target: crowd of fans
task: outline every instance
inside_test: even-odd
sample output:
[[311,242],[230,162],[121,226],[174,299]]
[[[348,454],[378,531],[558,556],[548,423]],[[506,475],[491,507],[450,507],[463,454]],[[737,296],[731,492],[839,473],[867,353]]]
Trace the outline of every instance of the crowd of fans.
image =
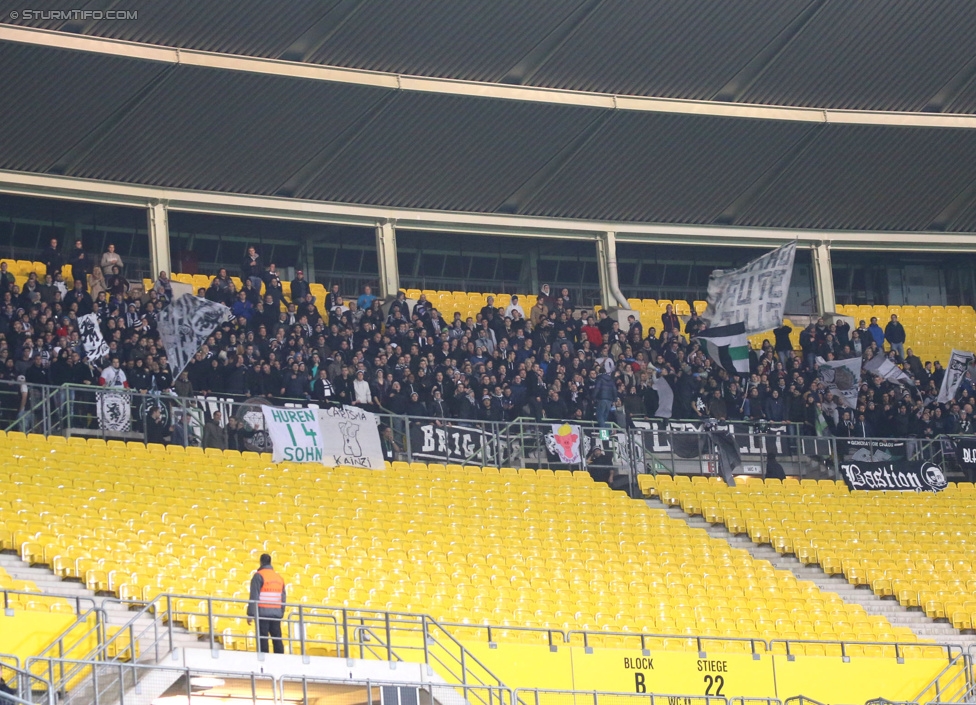
[[[659,416],[661,375],[673,392],[672,418],[708,418],[798,424],[810,435],[921,437],[974,432],[971,418],[976,390],[968,373],[952,403],[935,402],[944,372],[939,362],[924,362],[904,347],[905,331],[894,315],[883,330],[875,319],[852,330],[844,320],[814,322],[799,334],[800,350],[794,350],[785,325],[750,355],[750,375],[732,375],[708,357],[693,336],[707,325],[696,313],[683,320],[668,307],[659,325],[631,317],[624,327],[605,313],[580,308],[565,288],[558,294],[544,287],[536,304],[526,312],[516,298],[502,310],[490,298],[475,318],[437,309],[422,297],[412,305],[401,291],[393,302],[383,302],[368,289],[350,296],[334,283],[326,297],[323,317],[300,269],[286,294],[275,266],[250,247],[241,265],[241,290],[224,268],[199,295],[228,306],[234,318],[216,331],[176,379],[157,335],[157,315],[173,297],[172,283],[163,271],[149,292],[132,289],[123,275],[125,265],[112,246],[98,258],[88,256],[79,240],[69,254],[74,283],[63,280],[61,249],[56,241],[41,255],[48,274],[40,280],[33,274],[21,290],[3,265],[0,272],[0,379],[21,384],[101,385],[190,396],[345,403],[377,411],[449,419],[503,421],[522,416],[554,420],[589,419],[626,425],[636,416]],[[886,354],[912,378],[914,387],[868,375],[862,378],[856,408],[847,408],[817,380],[818,359],[868,358]],[[102,361],[85,360],[76,318],[96,312],[110,353]],[[24,406],[19,386],[6,391],[15,408]]]

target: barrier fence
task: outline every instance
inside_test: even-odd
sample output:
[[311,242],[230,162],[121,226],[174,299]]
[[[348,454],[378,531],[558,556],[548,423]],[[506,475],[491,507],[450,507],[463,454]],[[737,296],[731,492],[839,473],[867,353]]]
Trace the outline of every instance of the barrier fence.
[[[567,432],[559,422],[519,418],[510,423],[396,415],[377,409],[378,420],[392,431],[392,439],[384,440],[386,460],[498,467],[527,467],[590,471],[598,480],[617,481],[616,488],[634,491],[634,475],[645,473],[717,475],[719,471],[714,439],[700,421],[634,418],[627,429],[612,424],[602,429],[592,422],[573,421],[571,431],[580,435],[578,461],[567,463],[557,451],[555,434]],[[306,400],[218,397],[179,398],[173,395],[74,385],[57,387],[0,382],[0,428],[28,433],[142,442],[151,441],[148,418],[157,409],[166,428],[166,443],[200,447],[205,426],[219,412],[232,449],[261,453],[270,451],[270,440],[264,428],[262,407],[269,405],[294,407],[315,405]],[[842,462],[932,461],[950,472],[963,470],[952,437],[921,438],[846,438],[811,434],[803,424],[734,422],[717,423],[714,429],[733,436],[743,464],[735,473],[764,477],[772,451],[789,476],[841,479]]]

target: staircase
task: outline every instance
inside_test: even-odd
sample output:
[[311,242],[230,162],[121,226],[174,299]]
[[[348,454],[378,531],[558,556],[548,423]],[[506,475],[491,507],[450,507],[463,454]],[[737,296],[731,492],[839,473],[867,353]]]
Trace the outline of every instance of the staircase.
[[867,586],[857,587],[850,584],[843,575],[828,575],[817,565],[804,565],[792,555],[781,555],[768,545],[756,545],[745,535],[734,536],[721,524],[711,525],[700,516],[690,516],[678,507],[667,507],[657,498],[646,500],[649,506],[659,509],[665,509],[670,517],[684,521],[691,527],[704,529],[710,536],[725,540],[735,548],[744,548],[755,558],[768,561],[777,569],[788,570],[795,574],[798,579],[813,581],[821,590],[838,594],[846,603],[862,605],[868,615],[883,615],[894,627],[909,627],[918,638],[931,640],[941,644],[954,644],[965,650],[971,645],[976,644],[976,635],[965,635],[947,623],[934,621],[920,610],[903,607],[893,598],[882,598],[874,594]]
[[[87,600],[80,605],[83,613],[90,604],[89,599],[104,612],[107,629],[119,628],[128,624],[137,615],[114,599],[96,594],[85,587],[83,583],[59,578],[50,569],[40,566],[30,566],[20,559],[18,555],[10,553],[0,553],[0,566],[14,579],[32,581],[42,593],[71,598],[79,597]],[[138,661],[149,663],[156,662],[156,651],[153,644],[152,615],[140,615],[135,623],[135,634],[146,633],[138,640],[141,654]],[[198,642],[198,635],[187,631],[175,623],[172,628],[174,648],[196,648],[204,646]],[[165,654],[160,650],[160,660]]]

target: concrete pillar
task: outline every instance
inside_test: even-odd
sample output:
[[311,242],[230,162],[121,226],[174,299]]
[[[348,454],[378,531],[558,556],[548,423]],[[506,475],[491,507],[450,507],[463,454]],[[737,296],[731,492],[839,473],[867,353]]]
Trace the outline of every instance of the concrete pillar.
[[395,224],[395,220],[383,220],[376,225],[376,242],[379,273],[379,298],[395,297],[400,287],[399,282],[398,261],[397,254]]
[[155,280],[161,270],[172,273],[168,223],[168,210],[165,202],[152,202],[147,209],[147,216],[151,270],[149,278]]
[[821,313],[834,312],[836,308],[836,302],[829,245],[824,241],[812,248],[812,254],[817,310]]

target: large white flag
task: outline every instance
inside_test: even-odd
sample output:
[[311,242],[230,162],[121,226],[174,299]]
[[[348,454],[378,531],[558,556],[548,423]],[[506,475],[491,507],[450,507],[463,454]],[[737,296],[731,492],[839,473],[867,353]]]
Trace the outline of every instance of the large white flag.
[[702,316],[712,328],[744,321],[746,335],[770,330],[782,325],[783,315],[791,280],[795,256],[796,242],[791,242],[756,259],[737,270],[714,270],[710,276],[707,291],[707,308]]
[[957,390],[961,381],[976,357],[973,353],[960,351],[953,349],[948,366],[945,371],[938,397],[937,398],[938,403],[946,403],[954,399]]
[[84,357],[92,362],[97,362],[109,354],[109,347],[104,340],[99,324],[98,318],[96,314],[92,313],[78,318],[77,323],[80,337],[83,347],[85,353]]
[[188,294],[184,294],[164,309],[158,318],[158,330],[161,341],[166,351],[174,379],[179,375],[211,334],[223,323],[231,318],[230,309],[221,304]]
[[818,376],[822,383],[846,406],[852,408],[856,408],[861,372],[861,358],[857,357],[848,360],[826,361],[818,357]]

